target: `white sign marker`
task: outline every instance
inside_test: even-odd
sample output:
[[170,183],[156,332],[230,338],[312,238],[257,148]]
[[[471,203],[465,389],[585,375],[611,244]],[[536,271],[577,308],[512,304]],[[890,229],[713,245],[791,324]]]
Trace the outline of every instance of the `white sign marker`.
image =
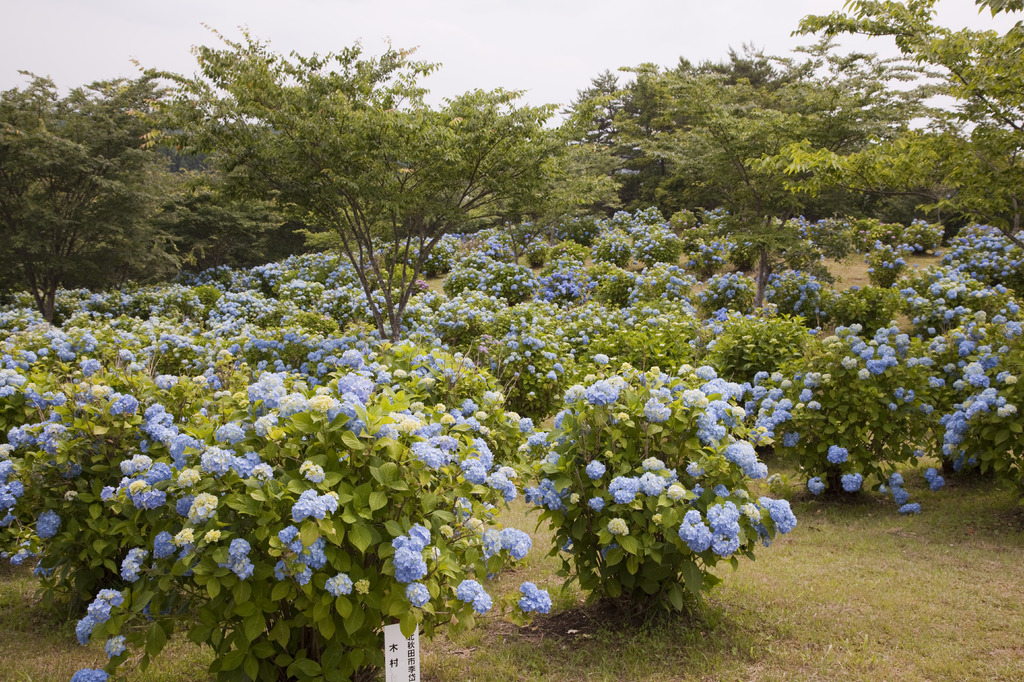
[[384,647],[385,667],[385,682],[420,682],[420,655],[418,633],[418,627],[408,639],[401,633],[400,624],[384,625],[385,643]]

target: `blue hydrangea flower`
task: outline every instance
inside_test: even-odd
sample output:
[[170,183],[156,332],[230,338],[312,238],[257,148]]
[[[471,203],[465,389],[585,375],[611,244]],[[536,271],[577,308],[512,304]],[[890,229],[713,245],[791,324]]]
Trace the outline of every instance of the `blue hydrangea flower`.
[[470,579],[466,579],[458,586],[456,595],[459,600],[473,604],[474,611],[479,614],[484,614],[492,607],[492,599],[477,581]]
[[292,508],[293,521],[297,523],[307,518],[323,519],[337,510],[338,506],[338,499],[330,493],[319,495],[313,490],[306,490],[300,495],[299,499]]
[[767,475],[767,466],[757,460],[756,451],[751,443],[744,441],[738,441],[729,445],[726,449],[724,454],[726,459],[740,466],[744,474],[749,477],[755,479],[765,478]]
[[712,540],[712,534],[708,526],[704,523],[701,515],[698,510],[688,510],[685,516],[678,533],[680,538],[688,545],[691,550],[698,553],[706,551],[711,546]]
[[405,593],[408,600],[416,607],[422,607],[429,601],[430,597],[428,589],[421,583],[414,582],[407,585]]
[[930,468],[925,471],[924,477],[929,484],[929,486],[932,491],[936,491],[942,488],[945,484],[944,478],[941,476],[935,468]]
[[831,464],[841,464],[847,461],[848,457],[848,449],[836,445],[832,445],[828,448],[827,459]]
[[551,599],[547,591],[538,589],[534,583],[530,582],[525,582],[521,585],[520,590],[523,596],[519,599],[519,606],[525,612],[549,613],[552,604]]
[[627,504],[633,501],[639,491],[640,485],[640,479],[636,477],[630,477],[618,476],[612,480],[609,486],[609,491],[612,495],[615,502],[619,504]]
[[142,562],[148,554],[148,552],[139,548],[132,548],[123,561],[121,567],[121,575],[124,580],[128,582],[134,582],[139,578]]
[[353,581],[346,573],[340,573],[326,581],[325,588],[332,596],[338,597],[350,594],[353,588]]
[[500,531],[499,536],[500,542],[502,549],[509,551],[510,555],[516,560],[522,560],[529,552],[532,547],[532,539],[528,534],[520,530],[513,528],[505,528]]
[[712,536],[712,540],[711,547],[713,552],[723,557],[727,557],[731,555],[739,548],[740,542],[739,537],[735,535],[731,535],[716,531]]
[[80,364],[84,376],[88,377],[99,371],[102,367],[100,361],[95,359],[85,359]]
[[761,497],[758,501],[762,508],[768,510],[778,532],[785,534],[793,530],[797,524],[797,520],[791,509],[789,502],[783,499],[778,500],[766,497]]
[[40,514],[36,526],[36,530],[37,534],[40,539],[47,539],[53,537],[59,529],[61,524],[61,518],[54,510],[47,510]]
[[118,635],[109,638],[105,644],[105,651],[107,654],[108,658],[114,658],[124,652],[126,648],[125,643],[125,637],[122,635]]
[[859,491],[863,481],[863,476],[859,473],[853,473],[851,474],[844,474],[841,478],[841,483],[844,491],[851,493]]
[[809,479],[807,485],[810,492],[815,495],[820,495],[824,491],[825,487],[824,483],[820,477],[814,477]]
[[597,480],[602,477],[606,470],[606,467],[601,461],[595,460],[589,463],[586,468],[586,473],[591,480]]
[[672,411],[668,406],[664,405],[656,398],[650,398],[645,405],[644,410],[645,418],[652,423],[661,423],[666,421],[671,417]]
[[584,398],[591,404],[597,406],[613,404],[618,398],[620,391],[621,384],[608,380],[600,380],[585,389],[584,394]]
[[157,559],[165,558],[174,554],[176,550],[173,540],[173,536],[168,531],[161,531],[156,537],[154,541],[154,551],[153,556]]
[[427,574],[427,567],[422,555],[422,551],[417,549],[412,546],[405,544],[397,549],[393,558],[393,562],[395,567],[395,579],[403,583],[410,583],[421,578]]

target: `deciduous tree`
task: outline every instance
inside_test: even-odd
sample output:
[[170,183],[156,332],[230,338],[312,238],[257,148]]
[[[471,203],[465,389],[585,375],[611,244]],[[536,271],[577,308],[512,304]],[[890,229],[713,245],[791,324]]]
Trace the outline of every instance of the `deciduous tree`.
[[[199,76],[189,79],[178,77],[173,105],[186,143],[192,150],[210,152],[209,160],[251,196],[270,198],[307,225],[337,233],[341,250],[354,266],[368,298],[369,309],[383,338],[398,339],[403,313],[428,253],[445,233],[531,213],[545,186],[547,168],[565,147],[545,126],[553,107],[518,106],[518,91],[466,92],[436,108],[426,105],[417,79],[430,73],[435,65],[412,61],[410,52],[390,49],[378,57],[365,57],[359,45],[322,56],[279,55],[247,35],[241,43],[224,39],[225,48],[198,47]],[[384,264],[407,262],[412,266],[393,281]]]
[[152,78],[98,82],[75,89],[62,98],[52,80],[32,76],[28,87],[0,92],[0,282],[7,287],[28,287],[42,316],[53,319],[55,295],[60,286],[102,286],[117,283],[131,276],[150,274],[154,268],[170,264],[163,250],[163,236],[145,221],[155,202],[148,189],[154,176],[162,172],[145,139],[153,124],[145,117],[160,94]]

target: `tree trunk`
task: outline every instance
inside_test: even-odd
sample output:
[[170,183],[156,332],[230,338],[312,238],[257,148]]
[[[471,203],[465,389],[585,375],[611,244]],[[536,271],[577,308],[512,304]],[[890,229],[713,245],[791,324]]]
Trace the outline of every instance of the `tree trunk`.
[[41,312],[44,318],[47,322],[52,323],[53,321],[55,309],[55,302],[56,286],[44,292],[43,304]]
[[767,249],[763,245],[759,249],[759,256],[757,278],[757,288],[754,303],[755,310],[763,306],[768,279],[771,273]]

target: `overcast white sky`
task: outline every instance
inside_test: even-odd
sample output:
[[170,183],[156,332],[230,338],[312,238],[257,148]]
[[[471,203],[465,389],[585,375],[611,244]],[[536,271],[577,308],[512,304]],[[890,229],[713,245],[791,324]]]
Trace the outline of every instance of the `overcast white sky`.
[[[237,40],[241,25],[279,52],[321,53],[339,49],[360,40],[367,53],[377,54],[390,42],[396,48],[418,46],[417,58],[443,65],[426,83],[435,100],[476,88],[524,89],[529,104],[568,104],[600,71],[651,62],[670,67],[682,56],[694,62],[725,59],[729,47],[751,42],[771,54],[787,54],[795,45],[811,43],[811,36],[790,37],[802,16],[842,9],[843,0],[515,0],[241,0],[0,0],[5,21],[0,33],[0,91],[26,84],[19,69],[50,76],[64,89],[106,78],[136,75],[133,58],[145,66],[189,74],[196,68],[190,46],[217,42],[204,23]],[[1013,21],[1005,16],[994,22],[988,13],[979,16],[972,0],[939,0],[939,21],[945,25],[1005,29]],[[870,50],[885,53],[892,48],[883,40],[869,42]]]

